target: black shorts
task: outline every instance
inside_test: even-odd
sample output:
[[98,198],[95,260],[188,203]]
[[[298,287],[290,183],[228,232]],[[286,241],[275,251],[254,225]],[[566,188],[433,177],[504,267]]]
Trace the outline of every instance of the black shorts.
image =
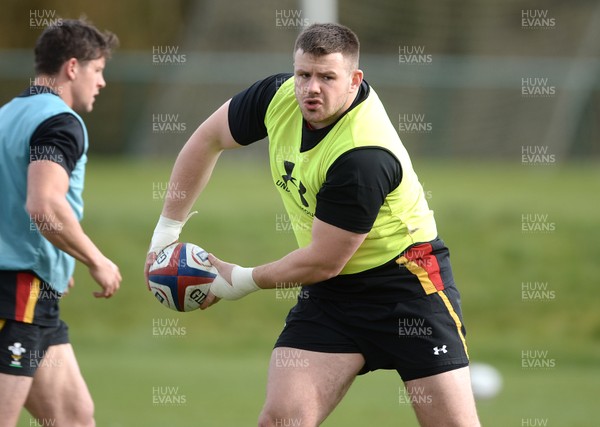
[[50,346],[69,343],[68,326],[61,319],[57,326],[41,326],[12,320],[0,319],[0,373],[12,375],[33,377],[38,367],[61,362],[44,359],[45,354]]
[[275,346],[330,353],[361,353],[365,359],[365,364],[358,375],[380,369],[395,369],[404,381],[425,377],[467,366],[469,362],[465,337],[466,332],[462,321],[459,292],[453,285],[443,290],[417,298],[393,303],[366,303],[358,301],[336,301],[299,295],[298,302],[288,314],[284,328]]
[[59,301],[63,295],[55,290],[32,271],[12,271],[0,270],[0,319],[11,319],[19,322],[35,324],[43,326],[57,326],[59,321]]

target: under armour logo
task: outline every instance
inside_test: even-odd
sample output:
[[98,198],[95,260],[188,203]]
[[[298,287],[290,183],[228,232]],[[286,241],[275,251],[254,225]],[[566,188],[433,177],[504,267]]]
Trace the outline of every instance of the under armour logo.
[[434,352],[434,356],[435,354],[436,356],[440,354],[440,350],[442,353],[446,353],[448,352],[446,348],[448,346],[444,345],[440,348],[437,347],[437,346],[433,348]]
[[292,175],[293,170],[296,165],[292,162],[288,161],[284,161],[285,175],[282,175],[282,179],[287,187],[288,181],[289,182],[298,188],[298,192],[301,202],[304,207],[308,207],[309,206],[308,202],[304,196],[307,190],[301,181],[297,184],[296,179]]
[[287,184],[289,180],[292,184],[296,185],[296,181],[295,183],[296,178],[292,177],[292,173],[295,166],[295,164],[291,162],[287,161],[284,161],[284,167],[286,174],[281,176],[286,184]]
[[304,196],[304,195],[307,191],[307,190],[303,184],[301,183],[303,182],[299,182],[299,186],[298,191],[301,201],[304,207],[308,207],[309,205],[307,201]]

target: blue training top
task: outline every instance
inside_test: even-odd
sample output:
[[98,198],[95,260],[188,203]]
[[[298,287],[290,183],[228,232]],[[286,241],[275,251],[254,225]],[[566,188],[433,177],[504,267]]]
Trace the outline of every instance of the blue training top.
[[[83,204],[82,195],[88,144],[87,130],[83,121],[59,96],[48,90],[37,91],[31,90],[23,96],[16,97],[0,108],[0,270],[32,271],[59,293],[64,292],[73,273],[75,264],[74,258],[56,247],[42,236],[36,225],[35,218],[31,218],[26,209],[28,167],[31,160],[43,159],[60,162],[52,157],[62,156],[59,152],[50,150],[42,156],[38,153],[32,153],[31,138],[38,126],[51,117],[64,113],[72,114],[81,124],[83,132],[83,154],[77,161],[69,176],[69,187],[66,198],[78,220],[83,218]],[[60,232],[63,227],[51,218],[40,218],[54,227],[51,231]]]

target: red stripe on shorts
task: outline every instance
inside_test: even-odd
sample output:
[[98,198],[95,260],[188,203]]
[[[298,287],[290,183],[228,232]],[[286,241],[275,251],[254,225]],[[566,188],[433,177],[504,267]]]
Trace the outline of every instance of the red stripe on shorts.
[[32,282],[34,278],[33,274],[27,273],[17,273],[16,284],[15,318],[16,321],[24,321],[27,305],[30,295]]
[[417,245],[412,247],[402,255],[409,261],[412,261],[427,272],[429,278],[437,290],[441,292],[445,287],[441,277],[439,264],[437,258],[432,253],[432,246],[428,242],[423,244]]

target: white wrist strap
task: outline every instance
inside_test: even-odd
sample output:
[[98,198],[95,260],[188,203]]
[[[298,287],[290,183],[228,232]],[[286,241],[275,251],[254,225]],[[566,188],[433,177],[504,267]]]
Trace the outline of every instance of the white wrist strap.
[[246,268],[238,266],[235,266],[232,271],[232,284],[229,284],[222,276],[218,275],[212,283],[210,290],[213,294],[219,298],[227,300],[237,300],[251,293],[261,289],[255,282],[252,276],[253,268]]
[[168,218],[161,215],[154,231],[151,242],[149,252],[158,252],[167,246],[177,241],[184,225],[192,215],[198,212],[194,211],[187,216],[184,221],[179,221]]

